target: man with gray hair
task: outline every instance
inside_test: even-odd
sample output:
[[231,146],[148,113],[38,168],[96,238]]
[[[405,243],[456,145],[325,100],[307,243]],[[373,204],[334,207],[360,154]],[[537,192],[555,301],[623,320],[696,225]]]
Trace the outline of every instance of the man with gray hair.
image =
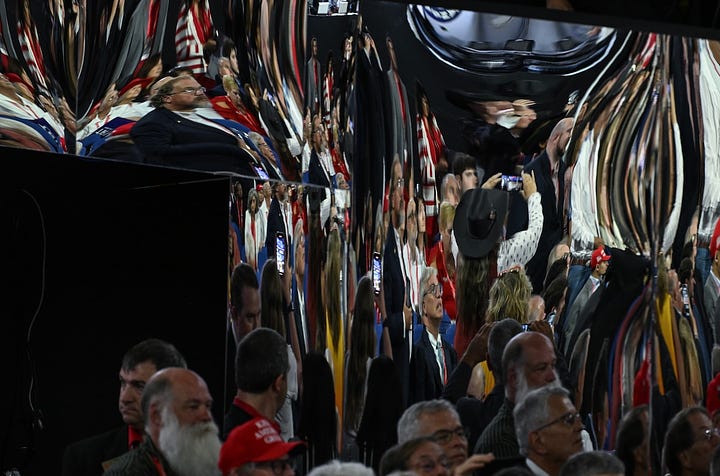
[[563,466],[560,472],[560,476],[624,476],[625,472],[624,464],[617,457],[610,453],[605,451],[591,451],[576,454],[571,457]]
[[559,386],[548,385],[531,391],[515,407],[513,411],[516,435],[520,454],[526,458],[525,463],[535,475],[559,476],[562,467],[571,456],[583,450],[583,438],[581,433],[584,428],[579,415],[569,398],[569,391]]
[[154,374],[145,387],[142,397],[142,404],[146,436],[139,447],[117,459],[105,474],[106,476],[137,475],[175,475],[180,476],[219,475],[218,462],[221,445],[216,424],[212,420],[211,409],[213,401],[205,382],[200,376],[191,370],[174,367],[164,369]]
[[546,336],[538,332],[524,332],[517,335],[510,340],[504,350],[502,357],[502,372],[505,385],[505,399],[497,414],[491,421],[478,439],[475,449],[475,453],[486,453],[492,451],[497,458],[511,458],[519,456],[519,450],[515,433],[515,423],[513,417],[513,408],[524,396],[530,390],[550,384],[559,386],[558,376],[555,370],[556,358],[553,344]]
[[410,406],[403,414],[398,423],[398,445],[419,437],[430,437],[442,447],[448,462],[450,473],[454,475],[468,475],[481,468],[494,459],[493,454],[479,454],[468,457],[468,449],[466,436],[455,408],[447,400],[437,399],[420,402]]

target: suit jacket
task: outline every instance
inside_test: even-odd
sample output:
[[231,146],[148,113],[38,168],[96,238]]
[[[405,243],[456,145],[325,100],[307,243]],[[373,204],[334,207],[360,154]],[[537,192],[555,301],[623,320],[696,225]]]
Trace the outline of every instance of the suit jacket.
[[286,251],[285,249],[286,258],[290,263],[289,254],[292,249],[290,241],[290,237],[286,228],[285,223],[278,198],[272,198],[268,213],[266,231],[266,238],[265,245],[267,248],[267,254],[268,258],[276,259],[276,232],[284,232],[286,239]]
[[65,450],[62,463],[62,476],[101,476],[104,472],[102,463],[116,458],[128,452],[128,427],[124,424],[122,427],[85,439],[70,444]]
[[147,163],[186,168],[215,171],[230,171],[255,178],[257,174],[252,165],[255,160],[238,146],[238,138],[221,130],[188,119],[164,108],[156,108],[138,121],[130,131],[130,135]]
[[572,351],[572,347],[568,350],[570,346],[570,338],[573,334],[581,318],[582,312],[592,293],[594,285],[592,280],[588,277],[568,312],[565,314],[561,329],[563,337],[562,348],[563,352],[567,355]]
[[[410,363],[410,403],[439,398],[442,394],[444,386],[436,358],[436,350],[430,342],[427,330],[423,329],[420,339],[413,347],[413,351]],[[437,335],[441,339],[448,379],[458,363],[457,353],[441,334]]]
[[386,110],[386,130],[389,134],[386,138],[386,170],[388,174],[396,153],[404,165],[405,158],[403,152],[407,151],[407,161],[411,160],[413,156],[413,143],[416,136],[413,124],[414,117],[411,117],[406,88],[401,79],[393,70],[389,69],[385,74],[385,85],[387,93]]
[[406,407],[409,394],[409,362],[410,338],[406,329],[403,312],[405,296],[405,278],[402,271],[400,250],[396,247],[395,228],[390,225],[383,256],[383,286],[388,323],[388,328],[390,336],[394,361],[398,369],[403,391],[403,407]]
[[[555,191],[550,172],[550,159],[545,151],[524,168],[525,174],[534,172],[538,191],[541,195],[541,199],[543,215],[543,229],[538,244],[536,253],[526,266],[528,276],[531,280],[534,292],[542,291],[548,256],[553,246],[561,240],[563,235],[564,178],[566,166],[561,160],[559,167],[558,185],[559,189],[559,198],[556,203]],[[511,231],[508,226],[508,236],[512,235],[516,230]],[[527,217],[527,210],[519,216]]]
[[312,345],[312,340],[310,339],[309,330],[307,326],[309,322],[309,317],[307,311],[307,296],[303,291],[304,305],[302,310],[305,314],[306,327],[302,325],[301,308],[298,292],[299,287],[303,287],[303,283],[297,283],[293,275],[293,285],[292,294],[294,313],[293,313],[296,324],[297,331],[301,355],[303,361],[309,349],[305,346],[305,335],[308,339],[308,346]]
[[304,82],[305,88],[305,108],[310,108],[313,115],[319,112],[321,99],[320,94],[320,83],[322,75],[322,69],[320,63],[316,57],[311,57],[306,64]]

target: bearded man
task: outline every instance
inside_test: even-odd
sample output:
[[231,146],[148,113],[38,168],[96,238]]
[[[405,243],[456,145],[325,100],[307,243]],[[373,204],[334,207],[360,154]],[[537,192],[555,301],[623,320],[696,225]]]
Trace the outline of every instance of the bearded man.
[[515,432],[513,410],[516,404],[522,401],[529,391],[546,386],[561,386],[555,369],[556,359],[553,343],[544,335],[538,332],[524,332],[513,337],[505,347],[502,357],[502,374],[505,385],[505,400],[498,412],[479,437],[475,449],[475,453],[487,453],[492,452],[496,458],[515,458],[520,456],[518,443]]
[[130,475],[137,476],[195,476],[199,475],[210,476],[219,475],[218,464],[221,442],[218,436],[219,431],[211,416],[212,398],[204,380],[193,371],[180,368],[168,368],[155,373],[147,383],[142,396],[142,407],[144,418],[146,435],[142,444],[136,449],[119,458],[104,475],[109,476]]

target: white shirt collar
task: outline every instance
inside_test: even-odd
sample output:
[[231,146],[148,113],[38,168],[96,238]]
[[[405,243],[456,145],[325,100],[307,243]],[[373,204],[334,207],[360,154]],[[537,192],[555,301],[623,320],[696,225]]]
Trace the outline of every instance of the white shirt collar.
[[526,463],[528,467],[534,475],[539,476],[549,476],[549,474],[541,468],[529,458],[526,458]]

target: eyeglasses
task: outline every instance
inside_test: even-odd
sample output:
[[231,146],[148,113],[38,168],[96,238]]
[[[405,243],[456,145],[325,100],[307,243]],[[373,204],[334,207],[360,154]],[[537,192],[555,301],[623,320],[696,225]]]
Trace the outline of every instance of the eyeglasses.
[[703,431],[703,438],[708,441],[712,439],[713,436],[717,436],[720,437],[720,430],[716,428],[708,428]]
[[290,469],[294,471],[296,466],[295,460],[290,459],[283,460],[276,460],[261,462],[254,463],[255,468],[269,468],[276,476],[281,476],[286,469]]
[[519,273],[523,269],[518,265],[516,265],[499,273],[497,277],[501,278],[506,275],[512,273]]
[[539,427],[533,431],[537,432],[561,422],[565,424],[566,426],[571,427],[575,424],[576,421],[581,421],[581,415],[578,413],[574,413],[570,412],[561,416],[556,419],[549,422]]
[[419,474],[433,474],[438,466],[448,469],[449,465],[447,458],[443,457],[439,458],[438,460],[434,460],[428,457],[424,457],[415,465],[410,469]]
[[198,93],[199,92],[204,94],[206,90],[204,87],[200,86],[196,88],[192,87],[187,87],[175,92],[171,93],[171,95],[180,94],[184,93],[189,94],[197,95]]
[[447,444],[452,440],[453,436],[457,436],[458,438],[467,439],[467,435],[466,430],[462,427],[458,427],[453,430],[439,430],[433,433],[430,437],[432,440],[441,445]]
[[435,296],[435,297],[439,297],[442,295],[443,289],[442,283],[437,283],[429,286],[428,287],[425,291],[423,295],[423,297],[426,295],[431,294]]

